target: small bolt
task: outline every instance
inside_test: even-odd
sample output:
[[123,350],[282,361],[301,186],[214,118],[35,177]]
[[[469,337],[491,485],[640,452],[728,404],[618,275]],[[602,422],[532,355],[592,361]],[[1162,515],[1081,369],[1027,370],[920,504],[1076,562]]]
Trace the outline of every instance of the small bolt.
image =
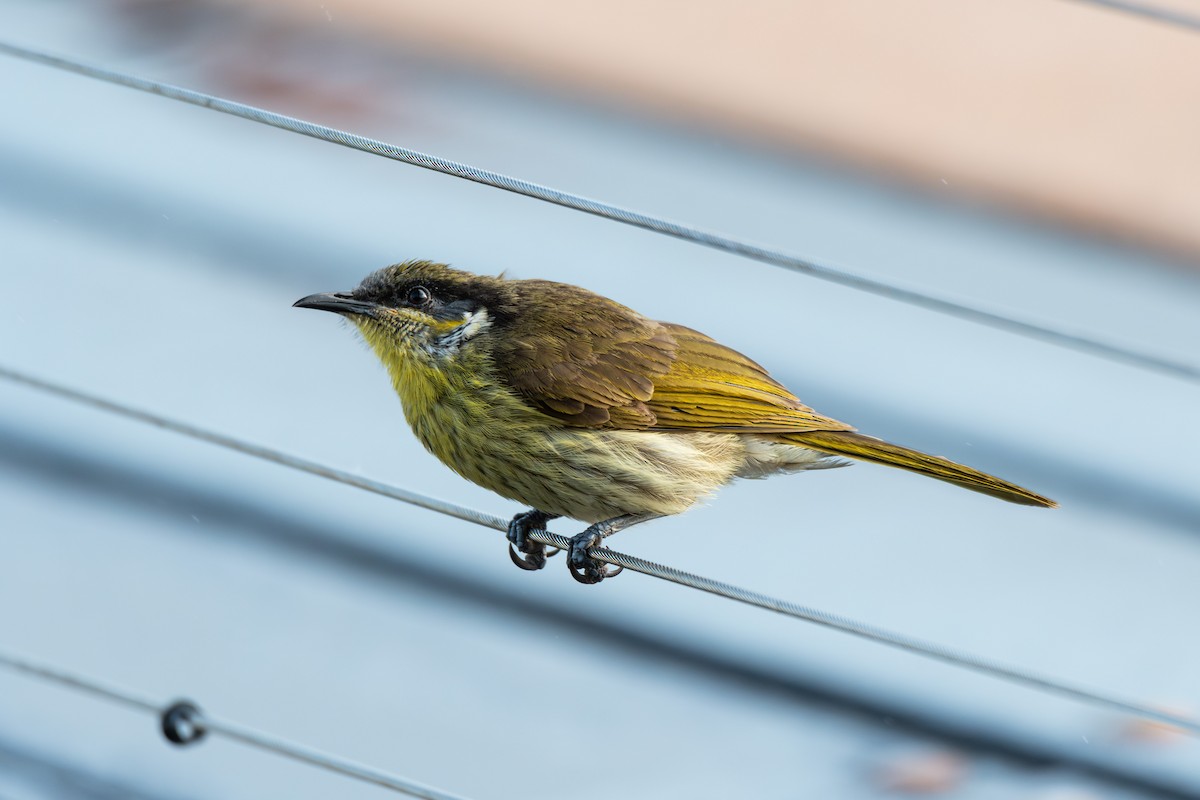
[[207,733],[201,721],[202,714],[196,705],[187,700],[181,700],[173,703],[163,710],[160,717],[162,733],[168,741],[176,745],[185,746],[202,740]]

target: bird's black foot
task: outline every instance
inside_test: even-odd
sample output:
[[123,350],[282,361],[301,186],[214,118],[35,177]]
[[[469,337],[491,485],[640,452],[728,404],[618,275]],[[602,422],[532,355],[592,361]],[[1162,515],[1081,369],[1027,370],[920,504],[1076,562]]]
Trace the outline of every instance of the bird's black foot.
[[608,577],[612,577],[622,572],[623,566],[612,569],[606,564],[595,559],[587,553],[590,548],[601,546],[606,523],[598,523],[591,526],[583,532],[571,538],[568,556],[568,567],[574,580],[584,584],[596,584]]
[[551,549],[548,553],[545,545],[529,538],[528,533],[535,531],[545,531],[547,522],[558,517],[536,510],[533,510],[516,515],[510,522],[507,531],[507,537],[509,541],[509,555],[514,564],[522,569],[533,571],[542,569],[545,565],[547,558],[556,554],[559,550]]

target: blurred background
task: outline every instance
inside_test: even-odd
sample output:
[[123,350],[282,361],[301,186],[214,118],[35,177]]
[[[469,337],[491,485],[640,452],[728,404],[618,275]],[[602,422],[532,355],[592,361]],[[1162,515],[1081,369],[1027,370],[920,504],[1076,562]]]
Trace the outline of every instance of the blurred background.
[[[1061,501],[1061,510],[1041,513],[873,465],[730,486],[712,505],[620,536],[614,548],[1190,715],[1200,710],[1198,384],[1058,348],[524,198],[4,56],[0,61],[0,289],[0,364],[398,485],[508,516],[519,509],[456,477],[419,447],[374,357],[336,319],[290,308],[303,294],[351,288],[372,269],[411,257],[584,284],[653,316],[697,327],[760,360],[809,404],[864,431],[991,470]],[[1200,797],[1200,741],[1167,728],[1002,682],[629,573],[595,587],[575,585],[559,562],[534,575],[509,565],[502,535],[0,383],[0,647],[167,699],[187,695],[211,712],[472,798],[1107,798]],[[1195,365],[1200,354],[1200,5],[1190,0],[1098,4],[1068,0],[699,3],[391,2],[376,0],[0,0],[1,39],[253,104],[779,248],[840,268]],[[390,793],[219,739],[182,751],[163,742],[151,717],[0,671],[0,798],[374,798]]]

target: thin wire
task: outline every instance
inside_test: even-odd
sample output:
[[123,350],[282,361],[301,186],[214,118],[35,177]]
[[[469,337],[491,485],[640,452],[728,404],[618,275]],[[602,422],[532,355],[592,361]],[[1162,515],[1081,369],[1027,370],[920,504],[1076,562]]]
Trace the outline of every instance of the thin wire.
[[[189,716],[189,722],[201,731],[217,735],[361,781],[427,800],[462,800],[458,796],[331,754],[257,730],[235,722],[200,712]],[[0,665],[33,678],[66,686],[136,710],[162,715],[170,705],[158,703],[138,693],[21,657],[0,651]]]
[[14,671],[47,681],[54,682],[133,709],[157,714],[162,711],[162,705],[145,696],[92,679],[78,676],[56,668],[34,662],[22,657],[0,652],[0,665]]
[[7,43],[0,42],[0,53],[210,109],[379,156],[450,175],[741,256],[929,310],[1125,364],[1200,383],[1200,366],[1102,341],[1080,334],[1018,319],[808,260],[780,251],[501,174],[192,90],[130,75]]
[[361,781],[427,800],[461,800],[460,797],[354,761],[247,727],[231,721],[202,714],[195,722],[204,730],[242,743]]
[[1077,2],[1097,6],[1140,16],[1200,33],[1200,17],[1140,2],[1133,2],[1129,0],[1073,0]]
[[[1006,665],[998,661],[895,632],[832,613],[780,599],[602,547],[589,548],[588,555],[600,561],[821,626],[963,668],[1176,727],[1200,737],[1200,721],[1055,679],[1023,668]],[[489,528],[506,532],[509,521],[500,517],[359,476],[269,448],[253,444],[138,409],[1,366],[0,378],[63,398],[233,450]],[[567,550],[570,538],[549,532],[530,532],[529,539]]]

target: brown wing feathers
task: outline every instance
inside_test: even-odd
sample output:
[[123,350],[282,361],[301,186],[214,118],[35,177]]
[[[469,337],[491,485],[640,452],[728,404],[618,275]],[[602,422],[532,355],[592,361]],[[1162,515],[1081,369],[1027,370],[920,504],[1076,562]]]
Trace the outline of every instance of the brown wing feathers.
[[513,328],[497,345],[497,356],[514,389],[538,408],[570,425],[630,429],[737,430],[743,432],[785,432],[811,430],[850,430],[850,426],[819,415],[801,403],[754,361],[687,327],[653,321],[613,301],[577,287],[538,280],[514,287],[520,294],[525,286],[536,285],[539,302],[525,313],[537,314],[536,324],[514,323]]
[[515,390],[537,407],[571,425],[593,427],[645,428],[654,424],[654,416],[646,404],[655,391],[655,379],[666,373],[674,359],[676,344],[664,327],[617,303],[577,287],[542,281],[522,282],[537,285],[539,303],[528,313],[537,314],[536,324],[520,324],[532,320],[518,320],[512,331],[497,344],[496,356]]

